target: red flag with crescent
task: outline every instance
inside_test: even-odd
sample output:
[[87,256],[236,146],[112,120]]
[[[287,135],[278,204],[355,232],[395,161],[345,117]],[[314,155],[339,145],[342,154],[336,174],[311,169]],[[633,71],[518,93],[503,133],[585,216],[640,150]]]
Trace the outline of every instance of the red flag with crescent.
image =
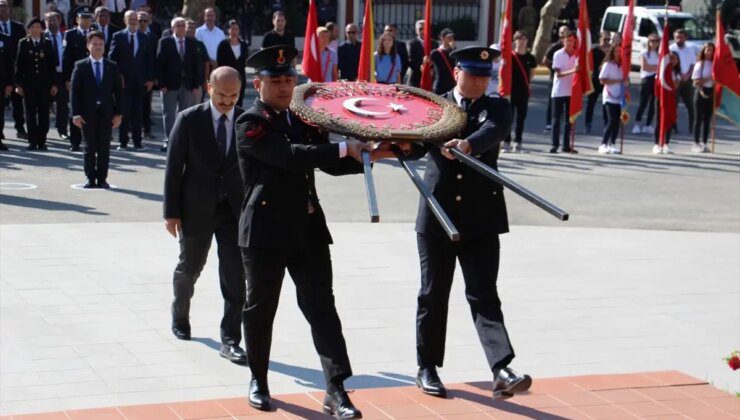
[[312,81],[317,82],[322,81],[322,75],[320,59],[319,42],[318,36],[316,32],[318,27],[318,22],[316,8],[314,0],[309,0],[309,12],[307,18],[302,64],[302,73]]
[[579,16],[577,32],[578,40],[578,44],[576,49],[578,70],[573,79],[573,87],[570,99],[570,112],[569,119],[573,124],[583,109],[583,96],[590,94],[593,90],[593,86],[591,80],[591,69],[592,65],[591,50],[591,38],[589,16],[586,1],[579,1]]
[[659,132],[659,141],[661,146],[665,145],[666,134],[671,130],[677,119],[676,110],[677,104],[673,76],[673,67],[670,63],[670,55],[669,46],[670,30],[668,24],[664,25],[659,54],[659,66],[656,78],[656,96],[659,101],[659,122],[658,126]]
[[499,42],[501,50],[501,67],[499,73],[499,92],[501,96],[507,98],[511,96],[512,84],[513,45],[512,24],[512,0],[505,0],[505,6],[501,34]]

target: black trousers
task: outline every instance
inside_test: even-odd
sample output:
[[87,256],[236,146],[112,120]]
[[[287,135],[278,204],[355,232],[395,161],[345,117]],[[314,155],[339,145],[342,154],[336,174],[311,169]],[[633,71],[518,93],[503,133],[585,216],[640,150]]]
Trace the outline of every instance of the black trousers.
[[112,117],[106,117],[103,112],[99,110],[96,116],[86,121],[81,131],[84,144],[84,169],[86,177],[90,180],[107,180],[110,156],[110,138],[112,127]]
[[284,250],[257,248],[242,248],[242,256],[247,282],[247,296],[243,314],[244,332],[250,369],[255,378],[265,380],[268,372],[273,324],[278,304],[283,278],[287,269],[296,287],[298,305],[310,325],[315,348],[319,356],[326,382],[340,382],[351,376],[352,372],[342,331],[341,323],[336,310],[333,292],[332,267],[329,246],[323,243],[310,243],[302,249]]
[[652,122],[654,114],[655,98],[655,86],[656,76],[654,75],[642,79],[642,82],[640,92],[640,101],[636,116],[636,122],[641,122],[644,111],[647,107],[647,114],[646,125],[650,126]]
[[189,319],[190,301],[194,293],[194,287],[206,262],[214,234],[218,245],[219,277],[221,292],[224,299],[224,311],[220,327],[221,342],[224,344],[239,345],[241,341],[241,328],[242,310],[245,300],[245,283],[238,243],[238,223],[227,200],[218,205],[211,229],[200,234],[181,236],[179,241],[180,247],[179,259],[173,275],[173,285],[174,297],[171,310],[173,326],[187,324]]
[[563,120],[565,121],[563,131],[563,151],[570,151],[570,146],[571,124],[569,120],[570,96],[562,97],[551,98],[553,103],[552,129],[551,138],[551,145],[554,149],[560,146],[560,134],[561,124]]
[[44,83],[39,86],[24,86],[24,103],[26,114],[26,121],[28,129],[28,136],[29,144],[39,146],[45,145],[47,136],[49,129],[49,118],[51,98],[50,87]]
[[143,111],[144,109],[143,118],[143,131],[148,134],[151,132],[152,124],[152,120],[151,116],[152,112],[152,102],[153,94],[154,90],[153,89],[145,93],[143,101]]
[[714,88],[697,88],[696,91],[694,100],[695,116],[696,117],[694,127],[694,141],[698,143],[702,140],[705,145],[707,144],[713,112],[714,94]]
[[[0,140],[5,139],[4,135],[5,121],[5,111],[6,107],[10,100],[10,98],[5,98],[4,92],[0,92],[0,106],[1,104],[0,111],[1,109],[0,116]],[[3,85],[5,81],[1,81],[0,85],[2,85],[3,90],[5,85]]]
[[53,98],[56,107],[55,126],[57,130],[60,134],[68,134],[68,127],[70,122],[69,107],[69,93],[63,81],[63,77],[59,76],[57,85],[58,89],[57,95]]
[[552,109],[553,99],[551,96],[551,94],[554,82],[554,74],[551,68],[550,70],[550,74],[547,93],[548,97],[546,117],[545,115],[546,125],[551,125],[552,121]]
[[[592,125],[594,110],[596,103],[601,101],[602,97],[603,87],[598,81],[594,85],[594,91],[587,96],[586,111],[585,122],[586,126],[590,127]],[[602,115],[604,126],[605,128],[607,124],[607,113],[606,109],[602,104]]]
[[128,86],[124,90],[123,113],[122,123],[119,127],[119,141],[122,146],[127,146],[129,139],[128,133],[130,130],[134,145],[141,145],[142,141],[142,129],[144,109],[141,105],[146,97],[146,89],[142,84],[134,85]]
[[470,307],[472,318],[491,370],[506,367],[514,359],[515,355],[505,326],[496,284],[499,264],[500,245],[498,235],[487,235],[459,242],[452,242],[445,238],[416,233],[421,269],[421,287],[419,291],[416,322],[417,330],[417,363],[421,366],[443,366],[449,297],[452,284],[456,261],[460,261],[465,283],[465,295]]
[[[511,100],[512,111],[516,116],[516,122],[514,142],[521,144],[524,127],[524,123],[527,115],[529,98],[529,94],[526,92],[517,94],[512,93]],[[511,141],[511,134],[510,132],[505,141],[509,144]]]
[[683,102],[687,109],[689,118],[689,127],[688,131],[691,132],[694,127],[694,104],[693,106],[694,89],[692,85],[692,80],[690,79],[685,81],[681,81],[678,86],[677,102],[679,98]]
[[606,126],[602,140],[602,144],[610,144],[614,145],[620,128],[621,104],[607,103],[604,106],[607,112],[608,122]]
[[21,131],[25,129],[25,122],[24,101],[23,97],[17,94],[14,89],[11,94],[12,112],[13,117],[15,124],[15,128],[17,131]]

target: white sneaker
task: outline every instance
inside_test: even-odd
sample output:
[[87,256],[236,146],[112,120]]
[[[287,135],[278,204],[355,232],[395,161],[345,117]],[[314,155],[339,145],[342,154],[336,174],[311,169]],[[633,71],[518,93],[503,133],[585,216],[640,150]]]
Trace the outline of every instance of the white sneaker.
[[521,153],[522,151],[522,149],[519,143],[514,142],[512,146],[511,151],[513,153]]
[[609,150],[609,146],[605,144],[601,144],[598,149],[598,153],[601,154],[605,154],[610,153]]
[[509,143],[504,142],[502,146],[501,152],[504,153],[508,153],[510,152],[510,148]]
[[662,149],[660,145],[656,144],[653,146],[652,153],[655,154],[660,154],[662,153]]
[[642,133],[647,134],[654,134],[654,128],[651,126],[646,126],[642,128]]
[[691,151],[694,153],[702,153],[704,149],[699,143],[696,143],[692,146]]
[[703,144],[703,151],[701,152],[706,153],[711,153],[711,152],[710,148],[706,145],[708,144]]
[[608,147],[609,149],[608,153],[613,154],[618,154],[620,153],[619,148],[618,150],[614,144],[610,144]]
[[667,144],[663,146],[662,149],[661,153],[664,154],[674,154],[674,152],[670,149],[668,145]]
[[639,134],[643,131],[638,124],[633,125],[632,134]]

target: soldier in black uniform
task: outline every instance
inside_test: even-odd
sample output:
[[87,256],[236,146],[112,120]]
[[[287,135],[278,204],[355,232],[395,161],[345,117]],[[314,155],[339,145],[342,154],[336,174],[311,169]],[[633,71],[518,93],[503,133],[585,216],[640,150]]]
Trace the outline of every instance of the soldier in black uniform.
[[495,169],[500,145],[509,133],[512,119],[510,105],[505,99],[484,96],[489,81],[492,59],[501,53],[489,48],[470,47],[452,52],[452,58],[457,61],[454,71],[456,86],[442,97],[458,104],[467,114],[467,124],[458,138],[446,142],[443,148],[432,146],[413,146],[408,158],[420,158],[428,153],[429,157],[424,179],[459,231],[462,240],[452,243],[424,201],[420,201],[416,227],[421,269],[421,287],[418,297],[417,320],[417,361],[420,368],[416,382],[424,393],[437,396],[446,396],[446,390],[435,369],[443,366],[448,302],[456,261],[460,261],[465,283],[466,297],[469,303],[477,331],[494,378],[493,395],[496,399],[510,398],[514,393],[526,391],[531,385],[531,379],[528,375],[520,376],[508,367],[515,355],[506,330],[496,285],[499,262],[499,234],[508,232],[508,222],[502,187],[486,178],[454,158],[447,148],[456,147],[467,154],[473,155]]
[[29,35],[19,42],[16,63],[16,75],[17,83],[16,92],[24,98],[29,140],[28,150],[47,150],[46,143],[46,138],[49,128],[49,117],[51,98],[57,94],[56,79],[56,53],[50,41],[42,35],[44,24],[40,18],[34,18],[26,25]]
[[[67,91],[71,92],[71,77],[76,62],[83,59],[87,58],[89,54],[87,47],[87,34],[92,31],[93,16],[92,9],[88,6],[81,6],[77,8],[76,17],[77,27],[66,31],[64,35],[63,66],[63,75]],[[70,115],[69,134],[71,151],[80,151],[80,146],[82,142],[82,134],[80,128],[71,123],[71,117]]]
[[[4,33],[0,33],[0,110],[4,111],[13,89],[14,81],[15,65],[11,47],[11,38]],[[4,112],[0,112],[0,151],[8,151],[7,146],[3,144],[4,136],[3,132],[4,128]]]
[[354,140],[336,144],[329,143],[327,134],[303,121],[288,109],[297,78],[291,63],[298,51],[291,45],[278,45],[264,49],[247,58],[247,67],[254,67],[257,75],[253,83],[259,95],[253,106],[237,119],[236,128],[239,162],[245,189],[245,197],[241,210],[239,239],[247,282],[247,295],[243,319],[249,365],[253,376],[250,384],[249,405],[262,410],[269,410],[270,400],[267,378],[273,321],[277,308],[283,278],[287,268],[296,286],[299,307],[311,326],[314,344],[319,354],[327,385],[327,392],[323,405],[324,412],[343,418],[361,418],[361,412],[353,406],[342,384],[352,373],[332,290],[332,271],[329,247],[332,241],[315,189],[314,169],[319,168],[332,175],[338,175],[362,172],[360,151],[369,149],[367,145]]

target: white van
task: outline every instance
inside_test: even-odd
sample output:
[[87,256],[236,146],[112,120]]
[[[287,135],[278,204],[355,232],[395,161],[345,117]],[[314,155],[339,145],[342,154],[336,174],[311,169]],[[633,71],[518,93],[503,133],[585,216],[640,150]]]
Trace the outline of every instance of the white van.
[[[633,37],[631,65],[640,67],[641,63],[641,55],[647,48],[647,38],[650,33],[657,33],[659,37],[662,36],[663,26],[667,18],[668,25],[671,35],[675,29],[683,28],[687,35],[687,44],[692,45],[698,52],[707,43],[712,41],[691,13],[681,12],[675,8],[669,7],[666,14],[666,6],[649,6],[645,7],[634,7],[635,23]],[[628,6],[614,6],[607,8],[603,17],[601,27],[602,31],[618,32],[622,33],[628,11]]]

